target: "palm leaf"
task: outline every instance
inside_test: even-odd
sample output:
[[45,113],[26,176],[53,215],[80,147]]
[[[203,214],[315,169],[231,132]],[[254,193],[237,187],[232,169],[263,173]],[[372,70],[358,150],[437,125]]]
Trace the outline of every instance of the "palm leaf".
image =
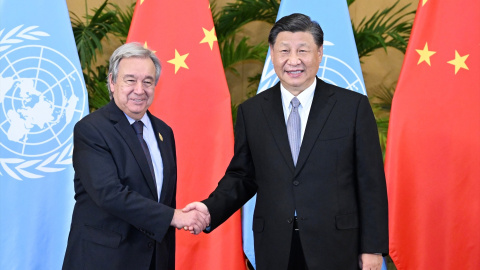
[[380,86],[378,89],[374,90],[375,94],[374,97],[376,100],[374,103],[381,111],[390,113],[395,89],[393,86],[391,87]]
[[244,36],[237,45],[233,36],[231,39],[225,40],[221,46],[221,53],[224,70],[228,70],[238,75],[238,71],[233,67],[237,64],[244,61],[253,60],[259,61],[261,62],[265,60],[268,47],[265,43],[261,43],[253,46],[247,44],[248,38]]
[[107,4],[108,0],[107,0],[97,9],[93,9],[95,15],[86,15],[87,23],[85,23],[75,14],[71,11],[71,18],[72,28],[74,35],[78,53],[80,58],[82,69],[91,66],[92,62],[96,61],[96,49],[102,54],[103,49],[101,42],[104,38],[107,38],[107,33],[111,30],[111,25],[115,19],[115,12],[110,11],[108,12],[103,12]]
[[376,93],[370,99],[370,100],[375,117],[377,123],[378,133],[383,155],[385,156],[386,143],[387,139],[387,135],[389,124],[389,118],[393,99],[395,88],[394,86],[390,87],[381,86],[373,92]]
[[240,28],[249,23],[255,21],[263,21],[272,24],[275,22],[279,6],[279,0],[238,0],[232,3],[228,3],[219,13],[214,16],[218,41],[220,42],[236,34]]
[[94,70],[89,67],[88,70],[88,75],[84,74],[86,84],[89,97],[89,101],[90,111],[100,108],[107,104],[110,100],[109,91],[107,85],[107,80],[106,75],[108,72],[108,68],[104,65],[100,65]]
[[[258,21],[262,21],[271,24],[275,22],[279,6],[279,0],[236,0],[234,3],[228,3],[218,12],[215,11],[216,3],[214,2],[212,6],[212,15],[213,17],[222,60],[225,71],[229,71],[239,76],[239,73],[235,66],[246,61],[257,61],[262,64],[265,60],[269,45],[263,42],[255,45],[248,44],[248,37],[242,37],[239,42],[236,41],[239,33],[242,31],[242,27],[251,22]],[[254,92],[258,86],[261,74],[249,78],[249,87],[256,88],[248,93]]]
[[410,5],[409,3],[396,11],[394,10],[399,2],[399,0],[397,0],[393,5],[380,12],[378,10],[370,19],[363,18],[358,26],[352,25],[353,29],[359,57],[367,56],[376,49],[381,48],[393,47],[405,53],[406,48],[410,35],[415,11],[405,12]]
[[[116,13],[116,16],[114,22],[111,26],[111,32],[118,37],[119,37],[122,43],[125,43],[130,27],[133,16],[135,6],[135,2],[125,8],[122,8],[116,4],[110,3],[110,6],[113,7],[113,10]],[[109,11],[113,11],[112,10],[108,9]]]

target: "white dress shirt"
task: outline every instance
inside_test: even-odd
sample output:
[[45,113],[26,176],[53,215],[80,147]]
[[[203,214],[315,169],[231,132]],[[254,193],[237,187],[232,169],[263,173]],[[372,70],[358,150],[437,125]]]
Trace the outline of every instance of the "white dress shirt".
[[[156,184],[157,192],[158,196],[157,201],[159,201],[161,193],[163,182],[163,163],[160,151],[151,122],[147,114],[146,114],[140,119],[144,124],[143,133],[143,137],[146,142],[151,156],[154,169]],[[135,120],[125,114],[130,124],[134,124]]]
[[[302,143],[305,131],[310,110],[312,103],[316,85],[316,80],[314,80],[313,84],[300,93],[297,97],[300,103],[298,110],[300,116],[301,126],[301,141]],[[281,84],[280,86],[285,122],[287,125],[288,118],[292,109],[291,101],[295,96],[292,94]]]

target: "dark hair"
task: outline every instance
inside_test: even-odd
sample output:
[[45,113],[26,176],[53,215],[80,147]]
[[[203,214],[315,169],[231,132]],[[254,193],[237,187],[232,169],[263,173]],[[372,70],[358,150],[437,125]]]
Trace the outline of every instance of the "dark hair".
[[280,32],[310,32],[314,39],[317,46],[319,47],[323,45],[323,38],[324,36],[323,31],[319,24],[315,21],[312,21],[310,17],[306,15],[298,13],[296,13],[283,17],[275,23],[270,32],[268,39],[270,46],[272,46],[275,44],[277,36]]

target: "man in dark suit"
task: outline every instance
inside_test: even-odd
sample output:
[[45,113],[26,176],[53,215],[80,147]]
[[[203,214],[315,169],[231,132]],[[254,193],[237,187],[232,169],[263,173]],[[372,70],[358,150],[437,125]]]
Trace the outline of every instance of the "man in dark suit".
[[293,269],[329,269],[339,270],[358,269],[381,269],[382,255],[388,254],[388,227],[386,186],[376,124],[368,99],[363,95],[325,83],[316,77],[323,54],[323,30],[307,16],[300,14],[293,14],[280,19],[273,27],[269,36],[272,62],[280,83],[239,105],[235,132],[235,152],[227,171],[215,190],[206,200],[189,204],[184,211],[195,209],[210,213],[211,222],[207,232],[216,228],[253,196],[257,192],[256,205],[253,220],[254,243],[257,269]]
[[194,231],[199,232],[206,227],[207,216],[197,211],[191,214],[176,210],[176,184],[177,178],[175,145],[173,133],[169,126],[147,111],[153,100],[155,87],[160,75],[160,62],[153,52],[136,43],[128,43],[118,48],[110,58],[109,80],[108,84],[112,99],[109,104],[87,116],[77,123],[74,130],[73,164],[75,171],[74,183],[76,204],[74,208],[70,233],[63,265],[63,269],[98,269],[102,270],[135,269],[175,269],[175,227],[194,226]]

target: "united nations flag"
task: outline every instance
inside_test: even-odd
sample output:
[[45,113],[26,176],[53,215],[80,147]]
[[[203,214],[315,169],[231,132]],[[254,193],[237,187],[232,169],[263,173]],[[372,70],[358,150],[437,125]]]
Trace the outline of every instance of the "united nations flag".
[[76,49],[66,3],[60,0],[1,0],[0,5],[0,255],[0,269],[60,269],[66,245],[73,205],[73,171],[71,163],[71,156],[73,145],[73,127],[88,111],[87,97],[85,85]]

